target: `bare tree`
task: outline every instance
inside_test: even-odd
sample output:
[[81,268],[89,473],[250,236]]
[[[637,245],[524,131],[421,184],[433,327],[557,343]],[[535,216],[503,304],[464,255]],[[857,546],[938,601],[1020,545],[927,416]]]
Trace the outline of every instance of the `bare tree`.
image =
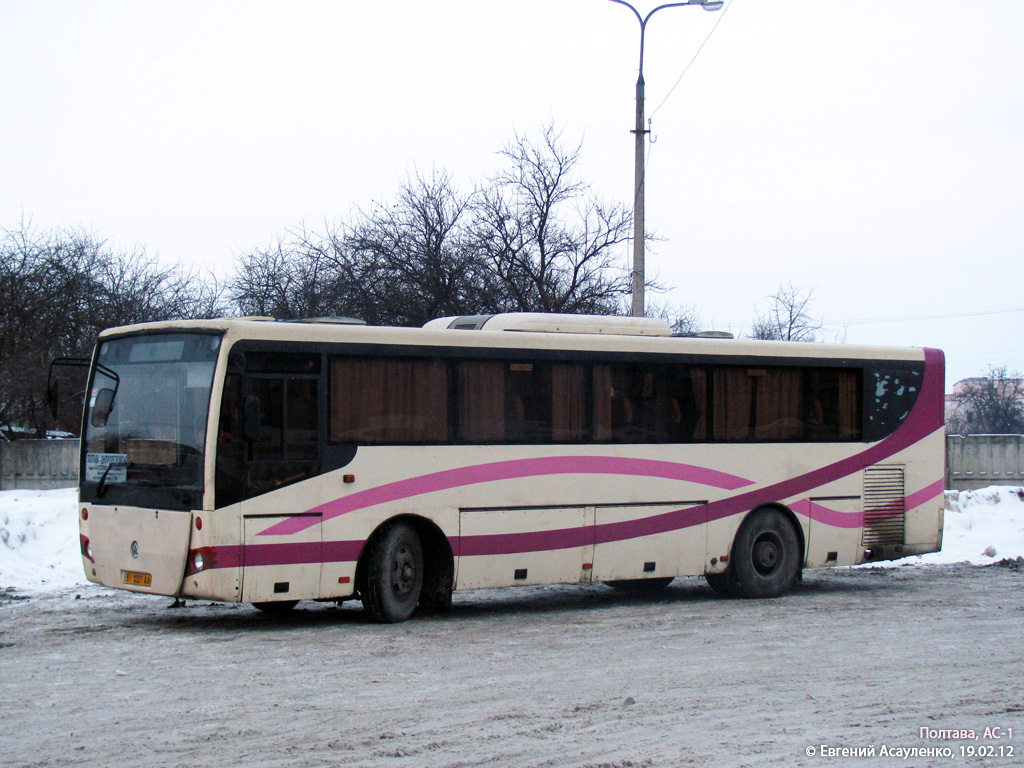
[[587,184],[574,176],[580,149],[564,151],[554,130],[546,128],[538,145],[519,136],[500,153],[507,165],[479,188],[463,195],[446,172],[416,173],[404,183],[393,200],[356,211],[350,223],[330,225],[321,233],[302,228],[289,231],[273,245],[238,256],[236,275],[229,282],[230,297],[240,313],[292,318],[320,314],[342,314],[360,317],[371,324],[418,325],[439,316],[517,311],[615,313],[630,290],[629,275],[613,251],[630,237],[630,214],[620,205],[607,206],[589,195]]
[[953,408],[947,418],[947,430],[952,434],[1024,434],[1024,380],[1018,372],[1010,372],[1004,367],[990,367],[988,376],[969,379],[959,383],[954,390]]
[[344,247],[335,248],[335,253],[346,258],[338,260],[358,288],[365,311],[376,322],[398,325],[420,325],[435,317],[488,311],[492,305],[487,296],[485,268],[480,255],[469,242],[472,195],[461,195],[445,171],[434,171],[427,176],[418,172],[403,184],[395,200],[388,205],[377,204],[371,211],[361,211],[343,239]]
[[701,319],[698,311],[694,304],[670,306],[649,302],[646,311],[646,316],[651,317],[662,318],[668,322],[673,332],[679,334],[688,334],[695,333],[701,330]]
[[357,211],[351,224],[328,224],[321,233],[303,227],[292,229],[270,246],[239,255],[235,275],[229,282],[230,297],[242,314],[259,314],[285,319],[331,315],[357,316],[372,324],[408,326],[422,324],[433,317],[487,310],[481,302],[482,267],[476,253],[466,242],[468,197],[459,195],[447,174],[436,172],[428,176],[417,173],[402,186],[395,201]]
[[[58,356],[87,357],[99,332],[107,327],[154,320],[211,316],[221,312],[218,287],[176,267],[162,267],[140,247],[127,252],[115,250],[99,237],[74,228],[40,232],[24,221],[19,228],[0,233],[0,306],[5,307],[0,319],[0,428],[21,427],[41,436],[48,422],[43,403],[49,361]],[[69,431],[78,429],[76,416],[68,413],[61,426]]]
[[589,185],[574,174],[580,157],[580,146],[565,150],[553,126],[545,127],[537,144],[519,135],[500,152],[508,166],[490,179],[488,186],[481,191],[475,209],[475,240],[487,263],[489,274],[488,288],[497,292],[496,298],[500,309],[555,312],[609,314],[617,312],[623,297],[631,292],[630,276],[615,249],[630,239],[632,218],[628,209],[618,204],[607,204],[588,194]]
[[820,320],[815,320],[807,310],[813,298],[813,290],[805,290],[791,282],[785,285],[780,284],[778,292],[766,298],[767,306],[763,311],[759,311],[753,325],[750,337],[756,339],[814,342],[819,340],[819,335],[824,326]]
[[302,246],[308,237],[304,227],[287,233],[287,239],[279,238],[271,244],[236,256],[236,272],[227,284],[228,295],[239,313],[246,316],[263,316],[281,319],[296,319],[320,314],[319,308],[324,298],[325,289],[320,278],[322,272],[317,252],[311,252]]

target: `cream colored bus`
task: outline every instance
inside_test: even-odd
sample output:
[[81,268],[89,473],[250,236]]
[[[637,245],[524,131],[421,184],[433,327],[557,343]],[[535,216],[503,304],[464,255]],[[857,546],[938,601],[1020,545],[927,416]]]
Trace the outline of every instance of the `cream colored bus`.
[[434,320],[422,328],[372,327],[353,322],[240,319],[154,323],[103,332],[94,353],[83,426],[79,514],[83,563],[88,579],[109,587],[185,598],[248,602],[266,610],[288,610],[300,600],[340,601],[357,598],[378,621],[402,621],[421,607],[450,607],[452,590],[552,583],[606,583],[622,589],[659,590],[677,576],[702,575],[718,593],[771,598],[789,590],[804,568],[854,564],[934,551],[941,547],[944,461],[942,353],[935,350],[675,337],[660,320],[519,313]]

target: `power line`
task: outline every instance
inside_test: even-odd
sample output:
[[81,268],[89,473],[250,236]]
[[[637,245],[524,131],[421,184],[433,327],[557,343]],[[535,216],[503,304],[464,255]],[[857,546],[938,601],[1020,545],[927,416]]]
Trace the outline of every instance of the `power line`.
[[[988,310],[972,312],[882,318],[868,318],[827,322],[822,319],[821,324],[824,326],[833,327],[855,325],[922,321],[927,320],[964,318],[1005,314],[1024,313],[1024,308],[1012,308],[1010,309]],[[745,326],[750,321],[718,321],[733,326]]]
[[685,67],[673,86],[670,89],[662,101],[653,111],[649,116],[650,119],[656,114],[667,101],[697,58],[725,16],[732,4],[731,0],[719,14],[714,25],[689,62]]
[[990,310],[971,312],[899,317],[859,319],[825,323],[830,326],[843,325],[854,325],[901,322],[906,322],[926,320],[948,319],[1019,313],[1024,313],[1024,308],[1014,308],[1010,309]]

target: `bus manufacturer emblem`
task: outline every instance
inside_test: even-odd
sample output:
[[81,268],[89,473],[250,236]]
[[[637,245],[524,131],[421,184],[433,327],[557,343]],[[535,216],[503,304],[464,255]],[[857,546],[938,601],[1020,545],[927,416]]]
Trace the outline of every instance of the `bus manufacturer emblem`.
[[134,559],[138,559],[139,555],[139,545],[137,541],[132,541],[130,548],[131,555]]

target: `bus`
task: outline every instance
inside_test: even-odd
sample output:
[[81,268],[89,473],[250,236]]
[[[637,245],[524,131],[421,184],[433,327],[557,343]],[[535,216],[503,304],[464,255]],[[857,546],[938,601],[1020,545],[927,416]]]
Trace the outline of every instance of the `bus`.
[[382,623],[408,620],[418,608],[450,609],[453,590],[561,583],[605,583],[622,590],[657,591],[679,576],[701,576],[722,595],[769,599],[787,592],[808,568],[851,565],[938,551],[942,541],[944,473],[944,355],[938,350],[677,336],[659,319],[512,313],[437,319],[420,328],[373,327],[347,319],[293,321],[253,318],[148,323],[103,331],[92,356],[83,420],[78,511],[82,560],[87,579],[107,587],[192,599],[251,603],[265,611],[289,611],[299,600],[360,601],[369,615]]

